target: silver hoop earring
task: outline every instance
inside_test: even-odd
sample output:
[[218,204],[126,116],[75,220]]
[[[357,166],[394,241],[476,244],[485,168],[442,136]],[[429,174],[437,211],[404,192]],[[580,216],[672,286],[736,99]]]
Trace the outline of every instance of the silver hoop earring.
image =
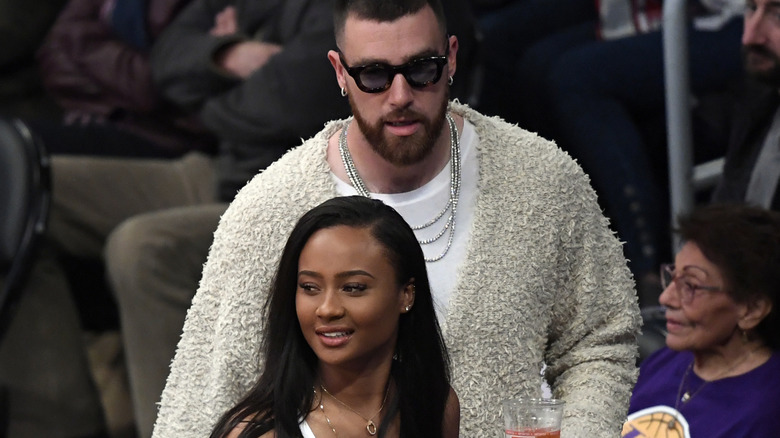
[[347,96],[347,92],[345,88],[343,86],[341,89],[341,95],[342,97],[346,97]]
[[449,76],[448,79],[448,85],[451,86],[453,85],[454,81],[453,77],[451,76]]

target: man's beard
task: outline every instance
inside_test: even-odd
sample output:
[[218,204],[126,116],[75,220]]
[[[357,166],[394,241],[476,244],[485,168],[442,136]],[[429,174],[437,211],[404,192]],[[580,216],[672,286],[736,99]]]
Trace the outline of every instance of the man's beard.
[[[747,45],[742,48],[743,59],[746,72],[753,78],[761,82],[774,88],[780,88],[780,58],[764,46],[756,45]],[[772,66],[768,68],[759,70],[752,68],[749,57],[750,55],[759,56],[768,59],[772,62]]]
[[[349,99],[355,120],[362,133],[376,153],[391,164],[398,166],[406,166],[418,163],[429,156],[443,128],[448,102],[448,95],[445,95],[437,112],[431,120],[423,115],[408,109],[396,110],[379,119],[376,123],[372,124],[364,118],[353,101],[350,93]],[[400,137],[385,135],[384,126],[386,120],[395,120],[402,118],[409,120],[414,120],[422,124],[422,128],[410,136]]]

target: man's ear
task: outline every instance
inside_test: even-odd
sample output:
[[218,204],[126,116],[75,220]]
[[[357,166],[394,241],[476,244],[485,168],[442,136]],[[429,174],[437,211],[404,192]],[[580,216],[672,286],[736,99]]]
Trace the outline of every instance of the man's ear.
[[456,36],[453,35],[449,37],[448,44],[448,75],[451,77],[455,75],[457,62],[456,58],[459,45],[458,41]]
[[333,67],[336,74],[338,84],[340,88],[346,89],[347,85],[346,75],[346,71],[341,63],[340,58],[339,52],[332,50],[330,50],[327,55],[330,62]]

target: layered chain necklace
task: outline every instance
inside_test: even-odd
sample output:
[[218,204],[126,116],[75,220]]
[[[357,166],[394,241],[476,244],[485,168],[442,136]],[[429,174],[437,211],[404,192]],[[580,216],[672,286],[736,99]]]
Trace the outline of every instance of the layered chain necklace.
[[[375,436],[378,430],[378,429],[373,419],[382,412],[388,397],[389,389],[389,385],[387,386],[382,403],[378,411],[369,418],[364,417],[363,415],[333,395],[321,384],[320,388],[323,393],[328,395],[340,404],[361,418],[366,422],[366,431],[371,436]],[[320,394],[319,408],[325,418],[328,425],[336,437],[338,438],[338,434],[330,419],[325,413],[322,394]],[[314,391],[315,396],[317,395],[317,391],[315,388]]]
[[683,393],[683,388],[694,365],[695,360],[692,360],[690,364],[685,371],[678,387],[678,392],[675,401],[675,413],[673,418],[667,424],[669,429],[673,429],[678,421],[677,415],[679,411],[683,407],[706,387],[710,383],[725,377],[738,367],[746,362],[752,356],[754,352],[762,347],[757,347],[751,351],[740,360],[720,374],[710,380],[707,380],[694,391],[692,392],[688,388]]
[[[431,244],[439,240],[444,234],[448,233],[446,246],[442,252],[431,258],[425,258],[425,262],[435,262],[442,259],[450,249],[454,238],[457,206],[460,192],[461,178],[461,171],[460,148],[456,125],[454,120],[450,114],[446,114],[450,135],[451,156],[450,177],[450,189],[449,200],[442,210],[432,219],[423,224],[410,226],[415,231],[424,230],[436,224],[449,212],[448,216],[441,230],[432,237],[427,239],[417,240],[422,245]],[[339,144],[340,156],[351,184],[361,196],[371,197],[366,185],[358,173],[347,145],[347,126],[340,133]]]

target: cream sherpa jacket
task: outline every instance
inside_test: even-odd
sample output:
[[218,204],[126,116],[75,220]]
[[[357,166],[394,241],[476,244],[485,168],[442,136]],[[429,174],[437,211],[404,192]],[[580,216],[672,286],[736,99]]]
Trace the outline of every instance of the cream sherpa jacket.
[[[625,418],[630,394],[637,375],[635,367],[636,341],[640,320],[633,284],[619,243],[597,205],[596,196],[580,167],[553,143],[495,118],[488,118],[458,103],[451,103],[451,110],[472,122],[478,135],[479,182],[476,206],[466,259],[460,268],[448,315],[441,327],[452,358],[453,385],[461,401],[461,437],[495,437],[501,428],[501,400],[508,397],[539,395],[540,370],[544,361],[554,396],[566,400],[562,437],[618,437]],[[193,301],[163,395],[154,438],[198,438],[207,437],[218,418],[246,392],[260,372],[261,310],[286,239],[298,218],[313,206],[337,195],[325,158],[327,139],[345,125],[345,121],[333,121],[318,134],[284,156],[244,187],[221,219],[198,292]]]

